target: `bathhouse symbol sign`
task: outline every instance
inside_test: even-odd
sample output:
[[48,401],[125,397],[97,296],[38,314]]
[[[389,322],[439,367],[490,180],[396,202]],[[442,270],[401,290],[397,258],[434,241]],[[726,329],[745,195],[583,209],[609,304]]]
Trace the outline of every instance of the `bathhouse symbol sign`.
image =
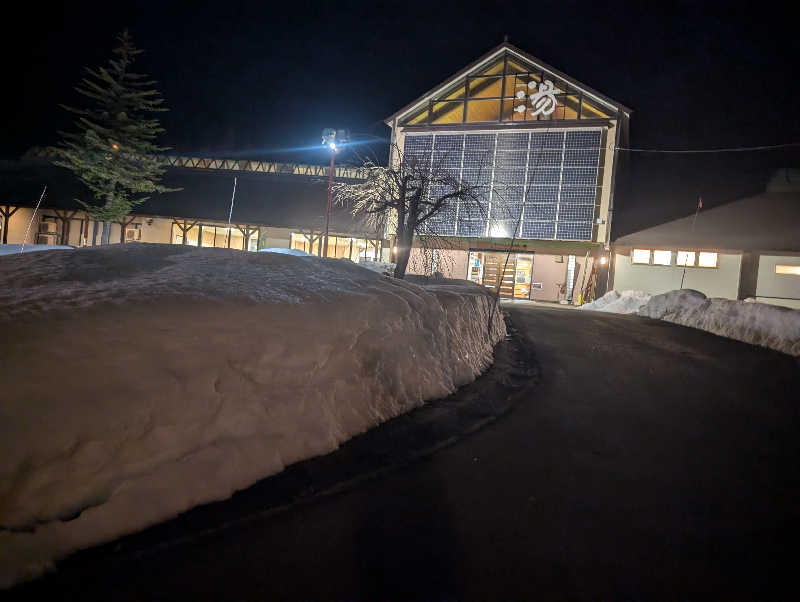
[[[531,104],[530,111],[533,116],[541,114],[548,115],[552,114],[558,104],[554,94],[554,84],[549,80],[545,80],[538,84],[538,91],[536,90],[537,86],[537,82],[531,80],[528,84],[528,88],[534,92],[529,95]],[[524,113],[527,107],[523,104],[514,108],[514,112]],[[522,101],[526,96],[526,92],[521,90],[516,93],[516,98]]]

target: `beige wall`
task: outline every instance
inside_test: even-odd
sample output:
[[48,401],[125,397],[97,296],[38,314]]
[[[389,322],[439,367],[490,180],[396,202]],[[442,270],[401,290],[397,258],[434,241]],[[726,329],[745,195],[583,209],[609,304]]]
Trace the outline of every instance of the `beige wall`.
[[262,228],[263,243],[262,248],[290,248],[291,236],[292,230],[284,228],[275,228],[269,227],[267,228]]
[[[34,244],[36,241],[36,235],[38,227],[38,219],[34,220],[27,238],[23,241],[27,229],[34,209],[26,208],[20,208],[11,216],[7,225],[3,223],[3,228],[8,228],[7,244]],[[2,241],[2,230],[0,230],[0,241]]]
[[800,256],[787,256],[761,255],[759,259],[758,278],[756,292],[756,299],[760,302],[786,306],[800,309],[800,275],[775,274],[775,265],[785,265],[800,266]]
[[[628,290],[640,290],[650,294],[659,294],[681,288],[682,267],[670,266],[636,265],[631,263],[631,256],[617,253],[614,255],[615,267],[613,287],[616,291]],[[697,290],[709,297],[718,297],[737,300],[741,261],[741,255],[719,253],[717,268],[707,268],[687,267],[683,288]],[[676,259],[673,251],[673,265]]]
[[599,212],[597,217],[604,222],[597,226],[597,231],[595,241],[603,243],[606,242],[608,223],[608,216],[610,200],[613,169],[614,165],[616,132],[617,122],[613,122],[606,132],[606,136],[604,168]]
[[[461,250],[439,250],[439,259],[437,271],[447,278],[466,279],[467,270],[468,252]],[[407,272],[411,274],[430,275],[431,267],[430,250],[426,255],[419,247],[413,247],[409,261]]]

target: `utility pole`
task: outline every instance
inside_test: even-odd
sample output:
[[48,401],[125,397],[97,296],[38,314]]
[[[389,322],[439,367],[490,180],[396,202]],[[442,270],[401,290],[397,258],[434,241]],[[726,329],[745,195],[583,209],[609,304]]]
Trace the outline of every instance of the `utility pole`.
[[329,171],[327,200],[325,216],[324,237],[323,235],[321,257],[328,257],[328,244],[330,215],[332,208],[332,190],[334,181],[335,169],[335,157],[340,145],[349,141],[349,131],[345,129],[336,130],[329,128],[325,128],[322,133],[322,144],[326,146],[330,149],[331,155]]

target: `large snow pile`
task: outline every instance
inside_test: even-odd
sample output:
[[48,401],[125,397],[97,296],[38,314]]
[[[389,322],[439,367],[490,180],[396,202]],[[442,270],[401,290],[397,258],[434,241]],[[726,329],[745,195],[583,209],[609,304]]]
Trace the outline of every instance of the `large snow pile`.
[[429,288],[385,277],[347,261],[183,246],[136,244],[4,257],[0,263],[0,383],[0,582],[4,587],[35,574],[72,550],[105,541],[173,516],[197,504],[221,499],[299,460],[332,451],[346,439],[475,379],[492,362],[493,346],[506,332],[498,313],[487,330],[492,297],[471,282]]
[[307,256],[311,256],[310,254],[304,251],[296,249],[282,248],[264,248],[257,251],[265,254],[265,252],[283,254],[305,257]]
[[376,272],[380,274],[389,275],[393,275],[396,265],[396,264],[388,262],[376,261],[361,261],[358,265],[366,269]]
[[2,244],[0,247],[0,256],[5,255],[10,255],[22,253],[28,253],[53,250],[62,250],[73,249],[74,247],[63,245],[35,244],[28,244],[24,245],[18,244]]
[[663,320],[708,331],[718,335],[773,349],[796,356],[800,356],[800,311],[784,307],[765,304],[707,297],[698,291],[684,289],[671,291],[654,297],[638,311],[639,315]]
[[642,305],[646,304],[650,299],[650,295],[641,291],[631,290],[627,290],[620,292],[613,290],[593,302],[582,305],[577,309],[626,314],[636,313]]

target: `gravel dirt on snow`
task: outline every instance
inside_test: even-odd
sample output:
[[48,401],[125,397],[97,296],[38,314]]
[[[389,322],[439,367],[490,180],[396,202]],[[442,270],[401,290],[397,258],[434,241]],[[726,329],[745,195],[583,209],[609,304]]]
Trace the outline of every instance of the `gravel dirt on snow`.
[[69,552],[135,531],[203,503],[221,499],[300,460],[329,452],[353,436],[474,380],[492,363],[493,345],[505,336],[505,323],[485,289],[467,282],[423,286],[389,278],[342,260],[165,245],[128,244],[86,249],[6,256],[0,260],[0,327],[5,335],[0,357],[3,394],[0,404],[0,587],[34,576]]

